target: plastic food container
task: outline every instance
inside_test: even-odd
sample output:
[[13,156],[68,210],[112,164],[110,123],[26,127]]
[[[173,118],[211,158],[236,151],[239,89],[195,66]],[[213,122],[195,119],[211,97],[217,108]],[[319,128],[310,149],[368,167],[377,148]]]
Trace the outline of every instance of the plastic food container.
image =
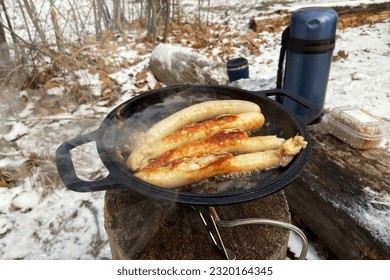
[[362,149],[366,149],[375,147],[379,145],[383,139],[388,133],[388,126],[386,122],[378,117],[358,108],[348,106],[340,107],[335,108],[329,113],[324,116],[324,122],[328,130],[331,134],[355,148]]

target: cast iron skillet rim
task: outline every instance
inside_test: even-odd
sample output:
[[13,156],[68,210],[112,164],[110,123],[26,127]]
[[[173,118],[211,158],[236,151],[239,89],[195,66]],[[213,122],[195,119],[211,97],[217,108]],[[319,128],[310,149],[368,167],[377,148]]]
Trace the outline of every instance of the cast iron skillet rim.
[[[112,122],[120,108],[134,102],[142,102],[142,99],[146,99],[157,92],[161,93],[161,91],[184,90],[190,88],[199,88],[204,89],[208,87],[213,88],[225,89],[228,91],[234,91],[246,94],[242,99],[245,100],[250,97],[264,99],[265,102],[269,102],[278,107],[289,117],[294,124],[297,130],[309,143],[305,149],[298,154],[282,174],[278,175],[276,180],[272,181],[267,185],[262,185],[249,189],[236,190],[232,192],[208,193],[200,193],[182,192],[176,189],[165,189],[148,183],[141,180],[134,176],[132,172],[124,167],[123,164],[111,159],[106,148],[103,144],[99,144],[101,138],[96,140],[98,152],[101,159],[110,171],[114,171],[115,175],[110,177],[120,176],[119,181],[127,180],[134,183],[135,187],[125,186],[128,188],[133,189],[147,196],[162,200],[168,200],[186,204],[199,205],[221,205],[238,203],[255,199],[260,198],[278,191],[284,188],[298,176],[304,167],[309,155],[311,147],[309,137],[303,125],[279,103],[267,97],[267,93],[278,91],[279,90],[270,90],[257,92],[225,86],[205,85],[186,85],[182,86],[176,86],[153,90],[142,94],[128,100],[122,103],[112,110],[106,117],[99,128],[103,133],[108,126],[112,125]],[[111,164],[116,168],[110,168]]]

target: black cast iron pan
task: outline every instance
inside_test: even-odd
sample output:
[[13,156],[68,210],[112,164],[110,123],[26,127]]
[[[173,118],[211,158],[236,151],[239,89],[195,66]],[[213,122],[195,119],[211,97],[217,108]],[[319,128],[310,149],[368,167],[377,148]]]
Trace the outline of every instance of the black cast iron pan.
[[[254,92],[226,86],[198,85],[168,87],[155,90],[142,94],[123,103],[108,114],[98,129],[87,134],[80,136],[61,144],[56,153],[56,163],[59,174],[66,187],[74,191],[81,192],[101,191],[116,188],[126,187],[152,198],[173,201],[184,204],[210,206],[237,203],[260,198],[273,193],[287,186],[300,174],[308,159],[311,148],[309,138],[305,128],[320,115],[320,111],[317,107],[301,97],[286,91],[277,89],[273,90]],[[197,185],[178,189],[164,189],[147,183],[133,176],[132,171],[127,168],[120,154],[122,147],[126,147],[129,141],[129,134],[145,131],[149,127],[158,121],[183,108],[204,101],[222,99],[238,99],[252,101],[259,105],[265,117],[265,124],[256,134],[261,135],[275,135],[286,138],[292,137],[298,134],[303,136],[309,143],[307,147],[297,155],[287,167],[278,169],[236,176],[212,178]],[[72,160],[70,151],[74,148],[90,142],[96,142],[97,150],[101,160],[110,173],[106,178],[95,181],[84,181],[77,177]],[[298,116],[286,111],[281,104],[276,101],[279,97],[288,97],[307,108],[308,114],[304,116]]]

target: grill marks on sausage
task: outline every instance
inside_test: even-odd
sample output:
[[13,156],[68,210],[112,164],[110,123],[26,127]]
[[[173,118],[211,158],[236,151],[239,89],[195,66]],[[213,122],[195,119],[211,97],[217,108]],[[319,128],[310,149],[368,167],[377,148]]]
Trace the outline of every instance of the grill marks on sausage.
[[194,123],[186,126],[169,135],[165,136],[162,140],[165,142],[175,142],[178,137],[184,136],[189,137],[193,136],[201,131],[206,131],[206,137],[211,135],[214,127],[226,127],[230,124],[237,120],[240,117],[237,115],[223,115],[216,118],[211,119],[200,123]]
[[189,143],[210,137],[218,133],[222,130],[235,128],[245,131],[251,131],[259,129],[263,125],[265,120],[263,114],[259,112],[247,112],[239,114],[229,114],[210,119],[197,123],[188,124],[167,135],[162,138],[149,143],[147,142],[133,151],[127,161],[127,166],[134,171],[144,168],[148,163],[150,159],[156,158],[168,151]]
[[242,100],[212,100],[199,103],[192,105],[174,113],[150,127],[145,134],[145,140],[149,143],[162,138],[187,125],[192,123],[196,123],[215,118],[219,116],[231,114],[233,115],[248,112],[256,112],[261,113],[260,106],[253,102]]
[[288,165],[296,154],[306,147],[307,143],[302,136],[296,136],[284,142],[282,146],[277,149],[264,151],[255,153],[243,154],[235,156],[228,152],[210,154],[200,157],[185,158],[176,160],[165,166],[154,168],[147,168],[135,173],[135,176],[145,181],[159,186],[165,188],[172,188],[179,187],[200,182],[211,177],[241,172],[248,172],[258,170],[267,170]]
[[149,160],[147,164],[140,169],[149,168],[163,166],[169,163],[174,160],[186,157],[196,157],[200,156],[217,151],[222,151],[229,147],[234,146],[240,143],[243,139],[247,139],[249,136],[245,131],[237,129],[226,129],[208,138],[185,144],[177,148],[168,151],[162,155],[156,158]]

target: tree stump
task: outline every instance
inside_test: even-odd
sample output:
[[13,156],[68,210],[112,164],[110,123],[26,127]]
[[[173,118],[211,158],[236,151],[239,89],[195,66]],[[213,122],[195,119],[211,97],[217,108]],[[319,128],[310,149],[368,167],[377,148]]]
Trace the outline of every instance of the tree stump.
[[[170,259],[174,260],[187,259],[225,259],[224,255],[214,244],[196,209],[189,206],[179,205],[173,202],[159,201],[149,198],[128,189],[107,190],[105,197],[104,219],[113,259]],[[263,225],[249,225],[230,228],[218,227],[224,243],[226,247],[235,252],[237,259],[285,259],[286,255],[289,236],[289,231],[282,228]],[[251,202],[215,207],[221,220],[228,220],[246,218],[268,218],[290,223],[290,214],[283,190],[274,194]]]
[[378,148],[363,150],[353,148],[329,134],[321,123],[308,128],[312,142],[312,151],[308,162],[305,168],[298,178],[290,185],[284,189],[291,211],[299,217],[332,251],[339,259],[390,259],[390,154],[387,150]]

